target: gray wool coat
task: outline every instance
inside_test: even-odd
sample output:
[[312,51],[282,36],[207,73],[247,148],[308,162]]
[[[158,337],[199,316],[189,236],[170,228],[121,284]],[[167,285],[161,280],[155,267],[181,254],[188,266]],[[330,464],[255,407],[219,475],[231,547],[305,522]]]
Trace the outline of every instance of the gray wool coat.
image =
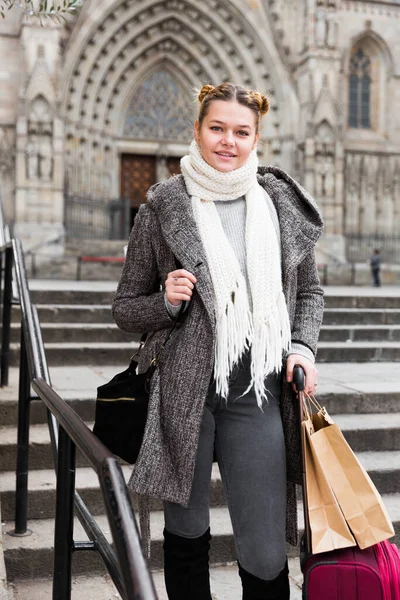
[[[175,330],[162,352],[159,367],[152,376],[148,418],[143,442],[130,484],[137,493],[187,505],[190,496],[199,434],[205,399],[212,375],[215,326],[213,288],[204,250],[192,212],[191,203],[182,176],[176,176],[151,188],[148,193],[148,202],[140,208],[130,237],[126,260],[112,307],[114,320],[122,330],[129,332],[151,332],[140,357],[139,371],[144,373],[174,324],[165,307],[163,286],[169,272],[177,268],[177,261],[196,276],[197,284],[184,319]],[[289,313],[293,341],[301,342],[315,353],[323,311],[323,293],[320,286],[314,254],[314,246],[322,231],[323,223],[314,201],[306,191],[283,171],[274,167],[259,167],[258,180],[270,196],[277,210],[281,234],[283,288]],[[287,504],[287,540],[294,545],[297,541],[296,483],[301,484],[301,456],[297,404],[291,385],[282,378],[281,410],[286,443],[288,487]]]

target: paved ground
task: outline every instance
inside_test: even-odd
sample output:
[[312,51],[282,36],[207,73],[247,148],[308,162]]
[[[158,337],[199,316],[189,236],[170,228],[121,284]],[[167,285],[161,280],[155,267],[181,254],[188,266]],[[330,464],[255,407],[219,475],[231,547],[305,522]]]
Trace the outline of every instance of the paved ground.
[[[95,577],[74,577],[72,583],[72,600],[108,600],[116,600],[121,599],[108,575]],[[211,569],[210,577],[213,600],[241,600],[241,585],[236,566],[228,565]],[[10,586],[10,600],[52,600],[52,584],[50,580],[29,580]],[[301,600],[301,584],[296,583],[299,578],[297,562],[291,560],[291,600]],[[159,600],[167,600],[162,572],[155,572],[154,580]]]

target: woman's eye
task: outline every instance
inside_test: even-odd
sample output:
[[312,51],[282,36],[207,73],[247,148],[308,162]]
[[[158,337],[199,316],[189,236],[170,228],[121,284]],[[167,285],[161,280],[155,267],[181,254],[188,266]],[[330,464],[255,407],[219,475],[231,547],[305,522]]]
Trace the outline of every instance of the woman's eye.
[[220,131],[223,129],[219,126],[213,126],[212,125],[211,130],[216,131]]
[[243,136],[247,136],[250,134],[246,131],[242,130],[238,132],[239,134],[239,135]]

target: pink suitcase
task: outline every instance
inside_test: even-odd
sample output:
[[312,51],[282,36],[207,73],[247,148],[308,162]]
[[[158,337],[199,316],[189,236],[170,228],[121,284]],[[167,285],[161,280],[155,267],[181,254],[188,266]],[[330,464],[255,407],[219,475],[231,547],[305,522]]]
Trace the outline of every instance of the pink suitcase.
[[[305,535],[302,541],[301,563],[304,579],[302,594],[303,600],[400,600],[400,550],[387,540],[372,547],[362,550],[355,547],[313,555],[307,552],[309,533],[306,506],[307,498],[305,480],[305,465],[303,452],[303,495],[305,522]],[[293,379],[299,393],[300,406],[302,401],[302,393],[304,389],[304,372],[296,366]],[[300,419],[302,419],[302,409],[300,409]]]
[[387,541],[362,551],[357,547],[313,555],[309,555],[302,564],[302,568],[304,576],[303,593],[303,600],[400,600],[400,553],[395,545]]

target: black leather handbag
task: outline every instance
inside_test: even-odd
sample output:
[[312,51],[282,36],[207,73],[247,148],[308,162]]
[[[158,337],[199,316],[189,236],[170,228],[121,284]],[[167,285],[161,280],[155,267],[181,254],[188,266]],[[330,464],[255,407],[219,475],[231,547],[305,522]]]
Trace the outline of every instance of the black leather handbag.
[[161,353],[168,341],[180,319],[178,317],[156,356],[152,361],[148,370],[140,375],[136,373],[137,362],[136,360],[145,341],[146,335],[142,336],[139,351],[132,357],[128,369],[116,375],[108,382],[98,387],[93,432],[104,445],[113,453],[128,463],[134,464],[138,458],[144,434],[147,417],[151,377],[158,365]]

